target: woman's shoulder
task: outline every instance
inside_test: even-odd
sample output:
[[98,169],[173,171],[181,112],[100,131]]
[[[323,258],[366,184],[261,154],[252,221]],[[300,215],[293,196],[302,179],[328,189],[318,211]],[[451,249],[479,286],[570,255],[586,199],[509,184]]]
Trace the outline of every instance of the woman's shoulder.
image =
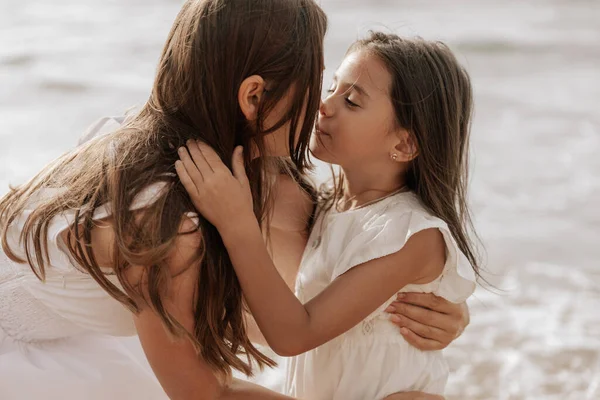
[[274,196],[272,225],[287,231],[293,231],[302,232],[306,231],[309,221],[313,213],[314,201],[310,194],[293,178],[286,174],[280,174],[277,179],[273,194]]
[[78,145],[81,145],[95,138],[100,137],[117,130],[123,126],[126,122],[130,121],[135,114],[137,109],[134,107],[125,111],[124,115],[116,116],[108,116],[100,118],[87,128],[78,140]]

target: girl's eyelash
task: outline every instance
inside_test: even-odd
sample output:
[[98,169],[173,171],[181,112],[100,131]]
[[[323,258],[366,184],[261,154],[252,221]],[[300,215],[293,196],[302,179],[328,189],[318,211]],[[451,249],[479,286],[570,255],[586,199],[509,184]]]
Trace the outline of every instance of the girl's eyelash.
[[[345,101],[348,106],[352,108],[354,107],[358,107],[358,105],[349,100],[349,97],[345,97]],[[329,94],[331,94],[335,92],[335,89],[331,88],[326,91]]]
[[346,97],[345,100],[348,106],[353,107],[358,107],[358,105],[349,100],[350,99]]

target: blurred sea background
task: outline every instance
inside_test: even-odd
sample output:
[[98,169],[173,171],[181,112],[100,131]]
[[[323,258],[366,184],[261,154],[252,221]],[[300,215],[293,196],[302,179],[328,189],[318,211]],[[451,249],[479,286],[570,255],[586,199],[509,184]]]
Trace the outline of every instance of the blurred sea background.
[[[469,302],[472,322],[462,337],[446,350],[452,371],[447,390],[448,400],[600,399],[600,156],[600,0],[417,0],[322,0],[331,22],[326,41],[326,89],[349,44],[371,28],[447,41],[470,71],[475,89],[476,110],[472,133],[472,164],[471,199],[477,227],[485,245],[487,277],[503,291],[480,289]],[[29,0],[0,0],[0,194],[5,193],[9,183],[20,184],[62,153],[74,146],[86,127],[102,116],[122,114],[129,107],[142,104],[148,97],[161,48],[182,0]],[[273,384],[282,374],[275,370],[258,378]],[[328,174],[322,167],[316,172],[319,180]]]

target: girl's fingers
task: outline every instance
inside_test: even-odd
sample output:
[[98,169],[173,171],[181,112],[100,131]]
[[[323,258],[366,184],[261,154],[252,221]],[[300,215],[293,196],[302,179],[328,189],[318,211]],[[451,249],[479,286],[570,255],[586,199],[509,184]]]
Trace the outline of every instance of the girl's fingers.
[[213,172],[219,171],[220,172],[230,172],[229,168],[223,163],[219,155],[215,151],[212,147],[201,141],[194,141],[199,151],[203,158],[210,167]]
[[233,174],[236,179],[244,186],[249,186],[249,181],[245,171],[244,161],[243,154],[243,150],[242,146],[238,146],[234,151],[232,159],[232,164]]
[[[188,149],[184,147],[180,147],[178,151],[178,156],[179,154],[181,164],[179,169],[177,169],[178,174],[181,180],[181,176],[180,172],[182,166],[183,167],[187,175],[192,182],[195,188],[194,194],[198,188],[200,188],[204,180],[204,176],[203,175],[189,154]],[[176,163],[176,169],[178,164]]]
[[186,144],[190,155],[195,165],[202,175],[204,179],[208,178],[213,172],[213,169],[207,161],[204,155],[194,140],[188,140]]
[[184,164],[181,160],[177,160],[175,164],[175,168],[178,176],[183,185],[186,190],[190,195],[194,195],[198,193],[198,189],[193,180],[188,173]]

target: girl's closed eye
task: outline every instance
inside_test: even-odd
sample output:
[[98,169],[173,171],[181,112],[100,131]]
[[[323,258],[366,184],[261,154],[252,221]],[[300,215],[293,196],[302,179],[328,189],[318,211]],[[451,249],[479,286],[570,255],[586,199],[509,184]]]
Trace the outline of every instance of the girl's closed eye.
[[345,101],[349,108],[361,107],[359,105],[351,101],[349,97],[345,97]]
[[[350,101],[350,96],[346,96],[345,98],[344,96],[345,102],[349,108],[360,107],[360,106],[351,100]],[[331,87],[325,92],[328,93],[330,95],[334,93],[335,93],[336,89],[335,87]]]

